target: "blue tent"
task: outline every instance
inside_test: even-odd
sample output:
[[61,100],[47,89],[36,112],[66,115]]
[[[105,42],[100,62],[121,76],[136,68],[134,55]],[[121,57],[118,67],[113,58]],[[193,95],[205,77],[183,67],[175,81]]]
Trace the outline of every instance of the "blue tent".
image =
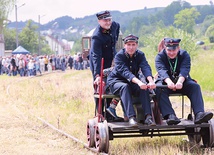
[[21,46],[19,46],[11,53],[14,54],[30,54],[30,52]]

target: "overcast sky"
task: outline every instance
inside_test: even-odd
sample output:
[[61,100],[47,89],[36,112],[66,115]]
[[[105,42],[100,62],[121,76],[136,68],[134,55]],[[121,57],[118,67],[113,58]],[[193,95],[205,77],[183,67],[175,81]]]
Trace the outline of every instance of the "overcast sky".
[[[174,1],[172,0],[17,0],[17,15],[18,21],[25,21],[31,19],[38,22],[38,17],[40,14],[40,21],[43,25],[44,24],[57,18],[63,16],[67,15],[76,18],[80,17],[81,18],[85,16],[96,14],[98,12],[105,10],[111,10],[109,11],[115,10],[123,12],[142,9],[145,7],[149,8],[160,7],[165,7],[172,3]],[[210,5],[209,0],[185,0],[188,2],[192,5]],[[15,21],[15,8],[12,10],[14,11],[9,14],[9,20],[14,21]],[[26,5],[22,6],[21,5],[25,3],[25,4]]]

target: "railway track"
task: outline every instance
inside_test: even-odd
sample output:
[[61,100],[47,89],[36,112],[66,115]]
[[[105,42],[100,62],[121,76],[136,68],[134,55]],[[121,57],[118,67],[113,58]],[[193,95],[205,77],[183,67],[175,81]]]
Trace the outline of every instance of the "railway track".
[[[92,152],[99,154],[99,153],[95,148],[91,148],[87,146],[89,145],[85,143],[71,135],[65,132],[64,131],[57,128],[45,120],[41,119],[43,118],[37,117],[37,119],[44,123],[44,124],[48,126],[55,131],[56,131],[62,135],[67,137],[68,138],[72,139],[73,141],[82,145],[83,145],[83,147],[91,151]],[[101,153],[102,155],[106,155],[105,153]]]
[[[69,134],[64,131],[59,129],[45,120],[40,117],[37,117],[33,114],[31,114],[31,117],[37,118],[40,121],[45,125],[47,126],[54,131],[55,131],[60,135],[70,139],[77,144],[91,152],[96,154],[107,155],[104,153],[100,153],[97,149],[88,147],[88,144],[87,144],[75,137]],[[11,96],[12,97],[10,93],[10,89],[12,85],[18,82],[20,82],[24,80],[26,80],[30,78],[36,78],[36,75],[35,77],[21,78],[17,80],[14,81],[8,85],[7,86],[6,91],[7,95]],[[46,73],[48,74],[43,74],[43,76],[45,76],[49,74],[52,74],[50,73]],[[18,109],[19,112],[22,112],[20,111],[22,110]],[[51,72],[54,73],[56,72]]]

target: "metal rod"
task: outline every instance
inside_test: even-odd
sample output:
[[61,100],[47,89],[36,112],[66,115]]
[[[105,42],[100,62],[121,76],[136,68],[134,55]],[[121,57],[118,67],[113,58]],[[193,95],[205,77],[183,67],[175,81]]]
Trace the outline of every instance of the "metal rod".
[[15,11],[16,25],[16,49],[18,46],[18,29],[17,16],[17,5],[15,5]]
[[40,39],[41,41],[40,28],[40,19],[46,15],[39,16],[41,15],[38,15],[38,55],[42,54],[41,53],[41,44]]
[[104,62],[104,58],[102,58],[101,63],[100,78],[99,93],[99,103],[98,108],[99,106],[98,111],[98,122],[100,122],[100,118],[102,114],[102,100],[103,86],[103,70]]
[[38,55],[40,55],[40,15],[38,15]]
[[182,118],[184,118],[184,95],[182,95]]
[[[154,134],[144,134],[146,135],[142,134],[135,134],[121,135],[113,135],[113,138],[123,138],[138,137],[150,137],[159,136],[157,137],[166,136],[171,136],[186,135],[195,135],[197,134],[185,133],[170,133],[160,134],[156,134],[152,133]],[[199,135],[198,132],[197,135]]]

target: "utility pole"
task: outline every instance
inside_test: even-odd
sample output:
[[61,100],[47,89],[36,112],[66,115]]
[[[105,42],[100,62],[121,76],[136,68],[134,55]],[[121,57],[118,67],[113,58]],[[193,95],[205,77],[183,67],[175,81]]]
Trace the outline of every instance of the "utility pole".
[[42,54],[41,53],[41,47],[40,38],[41,40],[40,31],[40,19],[46,15],[39,16],[41,15],[38,15],[38,55]]
[[20,6],[18,8],[16,4],[15,7],[15,12],[16,26],[16,48],[17,48],[19,44],[18,41],[19,43],[18,38],[18,20],[17,15],[18,17],[17,13],[18,15],[17,10],[17,9],[25,5],[25,3],[24,3]]
[[16,49],[18,46],[18,29],[17,16],[17,5],[15,5],[15,11],[16,25]]
[[38,15],[38,25],[39,23],[38,28],[38,56],[40,56],[40,15]]

